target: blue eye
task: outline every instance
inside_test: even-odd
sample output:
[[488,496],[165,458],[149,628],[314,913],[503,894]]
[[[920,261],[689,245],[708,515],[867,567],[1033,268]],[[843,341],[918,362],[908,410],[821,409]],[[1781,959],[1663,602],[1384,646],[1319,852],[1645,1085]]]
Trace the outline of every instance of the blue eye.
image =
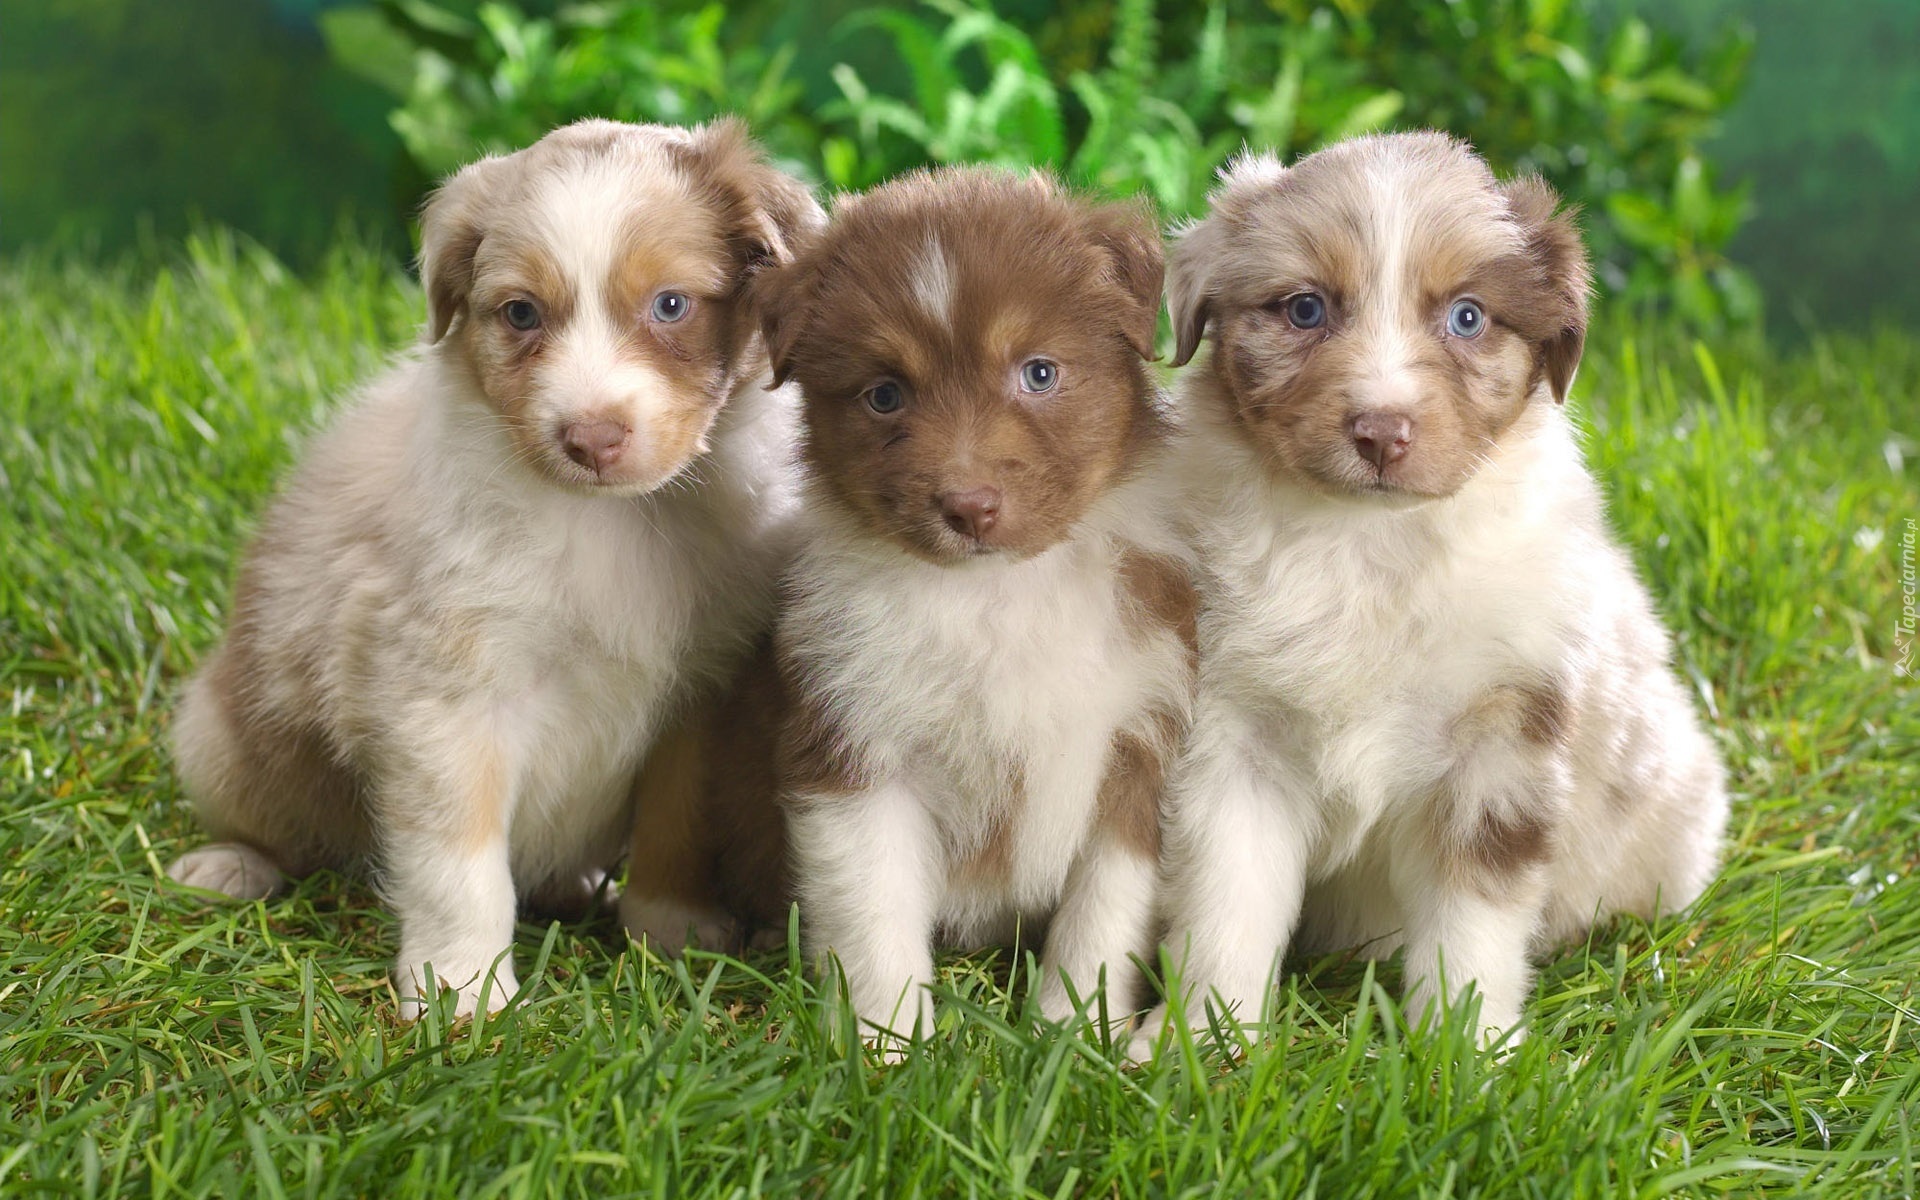
[[685,318],[691,310],[692,304],[691,298],[682,293],[671,291],[663,291],[654,298],[651,308],[652,319],[661,323],[675,323]]
[[1486,317],[1483,309],[1474,301],[1462,299],[1454,302],[1449,311],[1447,322],[1448,331],[1455,336],[1463,338],[1478,337],[1486,323]]
[[1057,385],[1059,378],[1059,368],[1056,364],[1048,360],[1038,358],[1029,361],[1023,365],[1020,376],[1022,389],[1029,393],[1044,393],[1050,391]]
[[1327,317],[1327,310],[1325,300],[1316,293],[1304,292],[1291,297],[1285,302],[1284,310],[1288,320],[1294,327],[1305,330],[1318,328],[1324,325]]
[[530,331],[538,327],[541,321],[539,309],[533,302],[525,299],[513,299],[502,306],[501,313],[503,318],[510,327],[523,332]]
[[886,415],[896,412],[903,406],[904,398],[901,388],[897,383],[889,381],[878,384],[866,393],[865,399],[870,410],[877,414]]

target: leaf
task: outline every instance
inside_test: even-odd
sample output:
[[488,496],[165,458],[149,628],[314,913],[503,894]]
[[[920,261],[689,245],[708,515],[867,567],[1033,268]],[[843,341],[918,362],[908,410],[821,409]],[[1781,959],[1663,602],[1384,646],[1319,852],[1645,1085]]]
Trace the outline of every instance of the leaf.
[[1404,105],[1404,97],[1398,91],[1385,91],[1368,98],[1353,106],[1331,136],[1336,139],[1349,137],[1375,130],[1385,125],[1398,115]]

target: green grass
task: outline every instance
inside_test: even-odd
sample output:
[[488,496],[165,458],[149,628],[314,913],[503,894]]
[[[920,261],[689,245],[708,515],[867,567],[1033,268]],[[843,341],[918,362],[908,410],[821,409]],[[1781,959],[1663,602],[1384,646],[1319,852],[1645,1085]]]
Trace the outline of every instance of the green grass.
[[1677,632],[1682,667],[1710,699],[1736,791],[1733,844],[1721,882],[1685,919],[1609,924],[1544,967],[1529,1011],[1533,1036],[1503,1062],[1473,1053],[1457,1027],[1409,1035],[1393,1003],[1398,971],[1333,958],[1295,965],[1271,1036],[1237,1064],[1194,1048],[1133,1072],[1088,1037],[1029,1031],[1006,956],[948,960],[940,1039],[903,1067],[877,1070],[840,1049],[813,984],[784,958],[659,963],[626,946],[614,923],[522,928],[517,954],[530,989],[509,1013],[474,1026],[396,1025],[385,971],[396,928],[362,885],[324,876],[269,904],[216,908],[162,882],[162,864],[196,837],[162,749],[172,688],[218,634],[236,549],[323,403],[411,336],[420,298],[391,266],[347,250],[305,281],[231,242],[207,237],[159,268],[83,269],[31,259],[0,265],[0,280],[24,310],[5,357],[0,482],[6,500],[0,604],[0,1193],[73,1195],[978,1194],[1433,1196],[1914,1195],[1920,1187],[1920,689],[1891,669],[1905,521],[1919,517],[1920,337],[1821,337],[1785,358],[1746,342],[1698,346],[1657,327],[1601,323],[1579,389],[1593,459],[1615,499],[1614,514]]

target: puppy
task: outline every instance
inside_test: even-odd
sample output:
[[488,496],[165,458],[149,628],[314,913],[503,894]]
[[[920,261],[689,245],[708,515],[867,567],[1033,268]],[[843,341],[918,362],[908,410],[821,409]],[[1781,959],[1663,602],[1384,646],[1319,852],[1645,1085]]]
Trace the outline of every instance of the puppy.
[[556,131],[526,150],[468,165],[439,190],[425,209],[422,272],[429,307],[425,344],[374,382],[313,445],[244,558],[227,638],[186,688],[173,731],[178,772],[215,844],[189,852],[169,869],[175,880],[243,898],[270,895],[287,875],[369,861],[402,927],[396,979],[405,1016],[418,1014],[429,976],[458,990],[458,1011],[501,1007],[517,988],[509,955],[517,897],[545,907],[580,905],[621,852],[634,773],[662,716],[691,682],[728,671],[770,616],[780,525],[790,515],[793,400],[772,386],[744,284],[824,216],[803,187],[760,162],[741,125],[726,120],[693,131],[588,120]]
[[[1153,353],[1163,260],[1157,231],[1144,208],[1081,201],[1045,181],[977,169],[914,174],[840,203],[826,235],[756,283],[776,378],[797,380],[803,398],[804,540],[789,576],[775,645],[705,727],[646,774],[625,909],[631,929],[676,941],[686,928],[725,935],[729,916],[784,917],[777,786],[804,928],[814,951],[837,956],[852,1008],[880,1042],[930,1028],[934,942],[973,946],[1008,938],[1016,921],[1047,920],[1039,1008],[1060,1020],[1104,981],[1118,1008],[1130,1011],[1135,956],[1152,946],[1162,768],[1183,730],[1191,698],[1193,596],[1162,465],[1169,427],[1144,366]],[[779,729],[769,769],[744,752],[755,729]]]
[[1409,1013],[1475,986],[1485,1035],[1518,1025],[1529,984],[1528,953],[1577,934],[1602,915],[1679,909],[1713,876],[1727,808],[1721,765],[1669,663],[1669,644],[1630,562],[1607,534],[1601,499],[1562,407],[1582,351],[1590,273],[1577,229],[1537,178],[1500,183],[1467,147],[1436,133],[1354,139],[1284,167],[1268,155],[1245,156],[1228,170],[1207,218],[1181,235],[1170,264],[1170,302],[1182,364],[1211,329],[1212,355],[1186,379],[1202,596],[1199,693],[1192,737],[1170,785],[1169,950],[1189,993],[1248,1019],[1260,1017],[1278,959],[1290,944],[1404,946]]

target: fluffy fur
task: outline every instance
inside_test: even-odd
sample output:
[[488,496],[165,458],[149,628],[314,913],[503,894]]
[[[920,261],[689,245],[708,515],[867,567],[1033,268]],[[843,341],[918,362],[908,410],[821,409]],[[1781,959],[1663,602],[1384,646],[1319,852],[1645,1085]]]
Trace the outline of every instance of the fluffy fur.
[[429,974],[457,990],[459,1011],[501,1007],[517,988],[509,951],[517,899],[561,909],[582,904],[620,855],[634,771],[662,717],[688,682],[726,672],[769,618],[780,526],[791,511],[792,398],[772,386],[744,285],[822,217],[804,188],[760,163],[740,125],[726,121],[692,131],[589,120],[558,130],[527,150],[467,166],[434,195],[425,214],[421,273],[430,304],[425,344],[377,380],[316,439],[246,554],[225,640],[186,688],[175,723],[175,762],[214,843],[172,865],[175,880],[237,896],[270,895],[285,874],[370,864],[402,927],[396,979],[405,1015],[417,1013]]
[[[742,764],[755,729],[779,728],[776,764],[803,924],[815,952],[836,955],[854,1011],[874,1031],[931,1029],[932,947],[1004,940],[1019,921],[1046,922],[1040,1008],[1063,1019],[1104,980],[1122,1012],[1132,1003],[1134,957],[1152,944],[1162,766],[1183,728],[1190,700],[1193,596],[1181,545],[1170,533],[1165,419],[1146,376],[1162,279],[1159,237],[1144,210],[1076,200],[1042,179],[956,169],[907,177],[839,204],[827,234],[759,283],[775,371],[798,381],[803,395],[807,537],[791,573],[776,642],[697,740],[705,754],[674,750],[647,775],[683,785],[679,803],[644,783],[634,861],[696,845],[697,870],[648,869],[649,879],[684,878],[692,892],[642,895],[638,874],[623,903],[631,928],[675,941],[687,927],[720,932],[747,904],[734,861],[779,862],[763,841],[781,833],[765,773]],[[786,911],[773,874],[756,866],[761,917]],[[743,829],[762,849],[742,850]]]
[[[1280,957],[1290,945],[1404,947],[1409,1013],[1475,985],[1486,1035],[1520,1024],[1532,951],[1575,935],[1607,913],[1672,911],[1696,898],[1713,874],[1727,811],[1721,765],[1669,663],[1669,643],[1630,564],[1606,531],[1601,499],[1561,407],[1584,340],[1587,267],[1576,229],[1538,180],[1497,181],[1467,147],[1434,133],[1350,140],[1284,169],[1268,156],[1245,157],[1230,169],[1206,219],[1181,235],[1170,265],[1171,306],[1183,362],[1211,329],[1212,353],[1185,381],[1201,573],[1201,679],[1193,735],[1170,784],[1169,949],[1199,1022],[1206,1002],[1258,1019]],[[1448,326],[1463,297],[1484,313],[1472,337]]]

